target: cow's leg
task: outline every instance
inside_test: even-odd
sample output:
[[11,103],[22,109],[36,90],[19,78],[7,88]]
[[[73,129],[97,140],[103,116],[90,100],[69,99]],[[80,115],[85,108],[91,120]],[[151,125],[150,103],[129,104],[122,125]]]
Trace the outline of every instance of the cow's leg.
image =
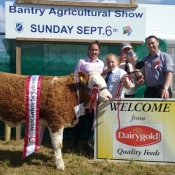
[[55,162],[57,169],[65,170],[64,162],[62,158],[62,154],[61,150],[62,146],[63,134],[63,129],[65,128],[62,128],[58,130],[58,131],[54,133],[53,134],[49,128],[50,134],[50,135],[52,143],[54,150]]

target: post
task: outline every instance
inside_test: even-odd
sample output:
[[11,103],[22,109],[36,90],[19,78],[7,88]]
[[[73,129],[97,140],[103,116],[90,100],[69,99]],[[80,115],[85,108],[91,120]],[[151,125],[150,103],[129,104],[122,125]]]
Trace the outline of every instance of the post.
[[5,141],[9,141],[10,139],[11,131],[11,127],[9,127],[6,123],[5,125],[5,130],[4,139]]
[[[21,41],[16,40],[16,74],[21,74]],[[21,125],[20,125],[16,127],[16,140],[20,140],[21,138]]]
[[135,0],[130,0],[130,4],[135,4]]

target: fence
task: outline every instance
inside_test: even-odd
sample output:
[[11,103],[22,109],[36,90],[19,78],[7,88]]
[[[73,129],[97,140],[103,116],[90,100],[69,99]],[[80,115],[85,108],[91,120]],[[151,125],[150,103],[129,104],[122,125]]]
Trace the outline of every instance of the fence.
[[[26,75],[54,75],[52,76],[59,75],[67,75],[72,73],[78,60],[81,58],[86,57],[88,50],[88,44],[74,43],[73,44],[69,43],[47,42],[41,43],[43,42],[32,42],[26,41],[21,43],[21,74]],[[0,71],[7,72],[16,73],[16,40],[9,39],[5,39],[5,34],[0,32]],[[114,53],[119,56],[119,44],[101,44],[100,50],[99,59],[104,60],[105,56],[109,53]],[[138,54],[140,61],[146,54],[147,56],[148,52],[145,44],[141,45],[133,45],[135,50]],[[136,97],[143,97],[143,94],[145,86],[139,87],[137,92]],[[160,44],[159,44],[161,51],[166,51],[166,44],[164,40],[159,40]],[[0,137],[4,137],[4,132],[5,126],[3,122],[0,122]],[[65,130],[64,137],[72,137],[72,129],[69,128]],[[24,134],[24,125],[21,125],[21,131],[22,129],[21,135],[23,138]],[[12,129],[11,137],[13,137],[16,133],[15,129]],[[48,137],[48,130],[44,136]]]

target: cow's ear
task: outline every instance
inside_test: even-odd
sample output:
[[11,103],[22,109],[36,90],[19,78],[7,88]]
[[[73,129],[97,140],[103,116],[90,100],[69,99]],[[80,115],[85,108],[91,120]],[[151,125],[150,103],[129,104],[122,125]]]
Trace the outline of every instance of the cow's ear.
[[78,72],[78,77],[79,81],[85,84],[87,83],[85,82],[87,82],[89,78],[89,74],[87,74],[81,71]]

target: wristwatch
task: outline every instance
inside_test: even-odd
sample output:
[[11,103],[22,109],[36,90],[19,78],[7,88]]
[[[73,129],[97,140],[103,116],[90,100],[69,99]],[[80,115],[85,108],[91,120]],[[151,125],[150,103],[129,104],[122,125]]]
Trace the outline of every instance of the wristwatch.
[[169,87],[164,87],[162,88],[168,90]]

